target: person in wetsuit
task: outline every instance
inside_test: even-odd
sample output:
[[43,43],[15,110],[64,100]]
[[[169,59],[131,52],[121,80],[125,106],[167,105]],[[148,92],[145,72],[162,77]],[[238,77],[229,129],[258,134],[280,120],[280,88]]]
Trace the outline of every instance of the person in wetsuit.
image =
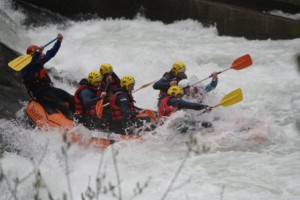
[[[44,48],[36,45],[32,45],[28,46],[26,53],[28,54],[32,54],[32,59],[30,63],[26,67],[21,70],[22,81],[25,86],[27,91],[31,97],[37,101],[42,104],[47,104],[59,109],[66,117],[72,119],[73,113],[75,109],[74,99],[72,95],[65,91],[59,88],[54,87],[46,69],[44,68],[44,64],[54,57],[60,48],[63,37],[60,33],[57,36],[57,40],[53,47],[44,54],[43,51]],[[69,105],[65,105],[66,101]]]

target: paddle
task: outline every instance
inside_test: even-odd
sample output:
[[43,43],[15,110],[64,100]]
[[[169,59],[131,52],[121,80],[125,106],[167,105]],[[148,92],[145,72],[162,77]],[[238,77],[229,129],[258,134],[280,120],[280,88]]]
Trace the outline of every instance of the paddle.
[[[142,89],[147,87],[157,81],[152,81],[152,82],[142,85],[141,87],[133,91],[132,93],[134,93]],[[111,103],[107,103],[102,106],[105,107],[109,105]]]
[[[240,57],[233,61],[232,66],[228,68],[218,72],[216,73],[218,74],[222,73],[230,69],[239,70],[243,69],[251,65],[252,65],[252,60],[249,54],[247,54],[245,55]],[[200,83],[212,77],[212,75],[210,75],[210,76],[204,79],[190,85],[191,86],[195,85],[196,84]]]
[[[102,118],[103,110],[103,98],[102,98],[97,102],[96,107],[96,113],[97,117],[101,119]],[[107,83],[105,88],[104,91],[105,92],[106,92],[108,87],[109,83]]]
[[219,106],[223,106],[225,107],[230,106],[237,103],[242,101],[243,100],[243,96],[241,88],[239,88],[235,90],[224,96],[221,101],[216,105],[212,107],[214,108]]
[[[243,96],[241,88],[239,88],[235,90],[224,96],[220,102],[216,105],[211,108],[215,108],[219,106],[223,106],[225,107],[230,106],[237,103],[242,101],[243,100]],[[202,114],[204,113],[207,112],[206,110],[201,113]]]
[[[32,55],[36,52],[32,52],[31,54],[22,55],[17,58],[16,58],[8,63],[8,66],[12,68],[13,70],[18,71],[22,70],[24,68],[31,62],[32,58]],[[44,48],[58,39],[57,36],[56,38],[50,41],[42,47],[44,47]]]
[[151,82],[146,84],[141,86],[141,87],[136,90],[135,90],[131,93],[134,93],[142,89],[147,87],[157,81],[153,81]]
[[96,114],[98,118],[102,118],[103,110],[103,98],[100,98],[102,99],[98,101],[96,105]]
[[157,122],[157,116],[155,112],[155,111],[148,109],[138,109],[143,111],[136,116],[137,117],[150,117],[150,118],[152,122]]

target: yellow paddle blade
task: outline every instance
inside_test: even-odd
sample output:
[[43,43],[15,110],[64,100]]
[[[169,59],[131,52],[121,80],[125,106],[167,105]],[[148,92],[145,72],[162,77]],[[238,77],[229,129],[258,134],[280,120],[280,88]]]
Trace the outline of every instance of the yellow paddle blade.
[[22,70],[24,68],[31,62],[32,58],[33,57],[29,54],[25,54],[27,55],[22,55],[17,58],[16,58],[8,63],[8,66],[12,68],[13,70],[18,71]]
[[243,100],[243,96],[241,88],[239,88],[235,90],[223,97],[219,104],[214,107],[220,106],[224,106],[225,107],[230,106],[237,103],[242,101]]

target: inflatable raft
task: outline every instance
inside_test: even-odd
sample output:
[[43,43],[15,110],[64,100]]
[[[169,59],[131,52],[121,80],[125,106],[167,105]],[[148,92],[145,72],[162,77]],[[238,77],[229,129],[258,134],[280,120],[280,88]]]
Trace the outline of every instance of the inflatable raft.
[[[48,130],[50,128],[61,128],[61,132],[66,136],[68,141],[87,147],[94,147],[98,149],[103,149],[107,148],[111,144],[119,141],[130,140],[135,140],[142,141],[142,138],[134,134],[122,135],[124,134],[117,134],[100,131],[93,131],[87,134],[82,132],[77,128],[75,123],[71,120],[67,118],[57,109],[51,106],[47,105],[43,105],[38,102],[34,100],[30,100],[25,110],[26,115],[28,116],[29,120],[33,125],[38,127],[44,130]],[[150,110],[145,110],[147,111],[140,117],[149,116],[152,121],[156,121],[156,114]]]

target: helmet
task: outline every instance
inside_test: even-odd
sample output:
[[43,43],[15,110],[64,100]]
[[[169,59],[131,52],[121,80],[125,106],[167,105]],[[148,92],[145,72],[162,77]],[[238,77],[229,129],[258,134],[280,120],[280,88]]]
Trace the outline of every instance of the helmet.
[[167,92],[168,95],[171,96],[183,95],[183,91],[181,87],[177,85],[174,85],[170,87]]
[[94,82],[98,82],[102,81],[103,77],[101,73],[97,71],[92,71],[94,72],[90,72],[88,75],[88,83],[92,84],[93,85],[96,83]]
[[178,61],[174,63],[172,67],[172,70],[171,70],[174,75],[176,76],[179,75],[177,74],[181,72],[184,73],[186,69],[186,68],[185,64],[179,61]]
[[135,80],[134,77],[130,76],[126,76],[122,77],[122,79],[120,80],[120,84],[123,89],[124,86],[127,91],[128,91],[128,86],[132,84],[135,84]]
[[179,86],[183,89],[188,88],[186,87],[190,87],[190,82],[186,79],[182,79],[184,80],[180,80],[178,83],[178,87]]
[[29,54],[30,54],[35,51],[39,48],[37,45],[31,45],[27,47],[26,53]]
[[103,75],[110,73],[114,72],[113,71],[113,66],[112,68],[111,64],[105,63],[106,64],[102,64],[100,67],[100,73]]

